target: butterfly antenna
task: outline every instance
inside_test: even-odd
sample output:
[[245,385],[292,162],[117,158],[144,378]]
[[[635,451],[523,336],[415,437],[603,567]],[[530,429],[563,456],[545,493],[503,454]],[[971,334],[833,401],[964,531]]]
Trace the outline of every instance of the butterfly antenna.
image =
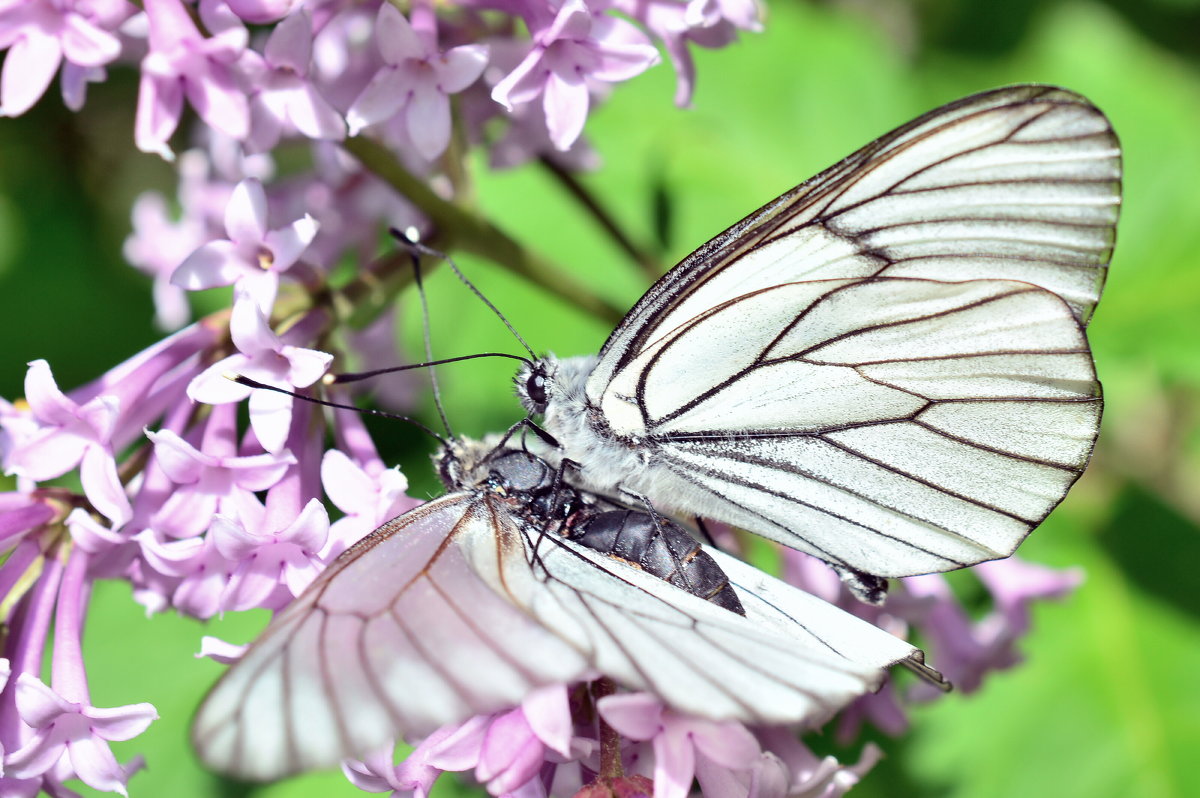
[[536,358],[536,354],[504,315],[465,275],[447,254],[429,247],[417,241],[412,239],[393,226],[389,231],[394,238],[404,245],[419,253],[438,258],[444,261],[462,283],[482,302],[496,315],[520,344],[529,354],[531,358]]
[[[424,350],[427,364],[433,360],[431,339],[430,316],[426,292],[424,288],[419,253],[415,250],[411,252],[415,284],[420,302],[422,314],[422,327]],[[446,416],[440,392],[440,388],[434,367],[430,365],[427,370],[429,374],[435,406],[444,429],[449,437],[455,437]]]
[[344,409],[385,418],[407,422],[436,439],[444,446],[448,446],[450,441],[419,421],[407,416],[369,408],[361,408],[354,405],[329,401],[301,394],[285,389],[259,382],[245,376],[233,373],[225,373],[225,377],[239,384],[256,389],[272,391],[318,405],[339,409]]
[[519,361],[528,365],[532,365],[531,361],[527,358],[506,353],[490,352],[441,359],[412,364],[384,368],[363,372],[335,374],[326,375],[323,379],[324,384],[340,384],[359,381],[382,375],[420,368],[424,368],[461,361],[489,357],[498,357],[507,358]]

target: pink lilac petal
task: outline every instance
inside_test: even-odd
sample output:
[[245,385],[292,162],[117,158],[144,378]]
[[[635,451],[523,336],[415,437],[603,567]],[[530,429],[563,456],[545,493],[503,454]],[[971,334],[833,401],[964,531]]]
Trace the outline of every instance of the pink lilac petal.
[[533,732],[520,709],[500,714],[490,725],[480,748],[479,762],[475,770],[475,778],[488,784],[488,791],[495,796],[507,793],[525,784],[539,772],[544,762],[545,747]]
[[407,59],[424,59],[430,54],[425,45],[420,39],[409,22],[395,7],[385,3],[380,9],[376,23],[375,39],[381,55],[386,63],[395,66],[402,64]]
[[427,160],[432,160],[444,151],[450,139],[451,127],[451,119],[449,98],[435,87],[427,84],[418,84],[412,88],[405,112],[408,135],[417,152]]
[[[72,423],[79,413],[79,406],[58,388],[47,361],[40,359],[28,363],[29,367],[24,381],[25,397],[34,415],[44,423],[62,426]],[[109,420],[107,432],[111,432],[111,426],[114,422]],[[109,408],[109,415],[115,415],[115,408]]]
[[493,715],[475,716],[460,724],[443,727],[421,743],[409,757],[418,756],[420,760],[443,771],[460,772],[472,769],[478,764],[482,744]]
[[392,749],[390,747],[370,755],[364,761],[346,760],[342,764],[343,772],[352,784],[362,790],[372,792],[392,792],[393,798],[427,798],[435,780],[443,772],[420,761],[412,755],[399,765],[392,765]]
[[605,721],[623,736],[636,740],[651,740],[663,726],[664,706],[658,699],[647,693],[619,693],[602,698],[598,703],[598,708]]
[[261,445],[269,452],[278,452],[284,448],[291,425],[293,401],[290,396],[272,391],[256,390],[250,395],[248,403],[250,422]]
[[85,496],[94,507],[117,527],[123,526],[132,516],[132,506],[119,477],[114,457],[108,450],[97,445],[87,447],[80,464],[80,477]]
[[276,532],[247,529],[241,521],[221,516],[214,518],[211,533],[220,553],[229,560],[240,561],[229,583],[223,599],[226,609],[239,610],[263,606],[271,607],[284,596],[278,587],[283,586],[291,596],[298,596],[319,571],[317,556],[328,534],[328,516],[322,504],[314,498],[304,508],[296,519],[287,527]]
[[169,283],[171,274],[188,255],[204,243],[202,225],[187,216],[175,221],[170,217],[165,199],[156,192],[145,192],[135,200],[131,214],[133,231],[124,242],[123,253],[127,261],[143,272],[153,277],[153,296],[156,313],[156,322],[161,329],[174,330],[186,323],[190,317],[190,309],[182,289]]
[[235,187],[226,206],[224,217],[225,230],[230,239],[241,252],[246,248],[253,252],[263,239],[268,229],[268,211],[266,194],[261,182],[256,179],[249,178],[238,183]]
[[60,43],[54,38],[37,31],[31,31],[15,42],[7,52],[0,80],[0,116],[14,117],[25,113],[42,97],[58,69],[62,59]]
[[[346,115],[349,135],[354,136],[368,126],[391,118],[405,105],[410,78],[395,68],[384,67],[372,78],[370,82],[349,108]],[[383,8],[391,8],[387,4]]]
[[581,134],[586,122],[589,105],[589,92],[586,84],[580,75],[568,73],[564,75],[558,72],[553,72],[545,79],[544,90],[544,106],[550,140],[558,150],[566,150]]
[[536,689],[526,696],[521,705],[522,712],[533,733],[549,748],[567,759],[571,758],[571,743],[573,735],[573,720],[571,714],[567,689],[566,685],[554,685]]
[[277,68],[285,68],[300,76],[306,76],[311,62],[313,29],[311,15],[306,8],[301,7],[279,22],[270,35],[265,45],[263,54],[267,62]]
[[489,48],[483,45],[463,45],[448,50],[434,63],[438,79],[438,87],[444,94],[454,94],[464,90],[476,82],[487,65]]
[[235,290],[235,300],[230,321],[230,335],[235,345],[243,354],[253,358],[267,353],[276,354],[281,350],[282,344],[270,326],[267,317],[258,302],[258,298],[251,295],[249,290],[239,286],[239,290]]
[[68,516],[65,523],[73,541],[85,551],[94,554],[98,554],[128,543],[128,539],[96,521],[89,513],[80,508],[76,508]]
[[197,658],[207,658],[221,664],[230,665],[239,660],[249,648],[249,644],[233,644],[215,637],[206,635],[202,637],[200,651],[193,656]]
[[143,557],[152,573],[141,580],[146,602],[154,595],[160,596],[178,611],[199,618],[209,618],[221,611],[221,600],[235,565],[220,555],[211,536],[163,542],[155,531],[148,529],[134,536]]
[[300,4],[301,0],[227,0],[229,6],[237,16],[248,23],[257,24],[264,24],[276,21],[289,14]]
[[[0,553],[7,553],[24,535],[50,522],[59,512],[47,502],[33,496],[18,492],[0,493]],[[8,591],[3,591],[0,595],[5,595]]]

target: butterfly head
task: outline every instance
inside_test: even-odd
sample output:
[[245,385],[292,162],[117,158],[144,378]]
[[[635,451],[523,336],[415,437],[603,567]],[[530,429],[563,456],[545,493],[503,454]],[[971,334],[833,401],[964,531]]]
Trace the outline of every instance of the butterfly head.
[[551,400],[554,377],[557,371],[558,361],[552,354],[521,366],[514,380],[517,395],[523,407],[531,414],[543,414]]

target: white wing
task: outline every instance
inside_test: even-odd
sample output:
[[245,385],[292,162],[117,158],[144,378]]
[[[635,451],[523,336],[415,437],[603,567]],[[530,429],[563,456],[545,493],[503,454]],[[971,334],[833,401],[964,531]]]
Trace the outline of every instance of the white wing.
[[[953,569],[1009,554],[1063,497],[1088,461],[1099,425],[1100,397],[1083,328],[1098,297],[1111,251],[1119,202],[1120,150],[1106,118],[1085,100],[1059,88],[1023,86],[977,95],[932,112],[882,138],[752,215],[691,255],[650,290],[610,337],[586,383],[586,400],[601,413],[591,432],[614,450],[637,446],[648,466],[620,483],[661,505],[728,521],[852,569],[887,577]],[[565,452],[584,464],[584,479],[603,484],[584,452]]]
[[598,397],[614,373],[661,335],[731,298],[773,285],[804,280],[876,276],[917,277],[945,280],[1008,279],[1037,284],[1066,299],[1086,326],[1098,299],[1112,251],[1120,200],[1120,145],[1106,117],[1083,97],[1060,88],[1025,84],[977,94],[938,108],[882,137],[751,214],[691,254],[652,287],[610,335],[588,386],[589,397]]
[[472,494],[451,494],[398,517],[346,552],[282,613],[210,692],[194,720],[192,738],[202,760],[216,770],[248,780],[272,780],[298,771],[334,765],[342,758],[374,751],[400,736],[424,736],[442,725],[519,703],[533,687],[576,680],[589,668],[586,659],[479,579],[467,555],[477,549],[522,551],[517,531]]
[[[748,613],[745,618],[688,593],[623,562],[559,538],[544,538],[536,548],[538,558],[530,563],[535,582],[526,596],[516,598],[541,622],[586,655],[599,671],[629,688],[651,691],[676,710],[714,719],[734,719],[749,723],[819,722],[852,699],[879,686],[885,668],[904,660],[922,661],[922,653],[903,640],[724,554],[720,560]],[[763,595],[747,591],[749,583],[763,588]]]
[[[576,681],[598,670],[630,688],[652,690],[676,709],[712,718],[767,722],[797,722],[823,716],[880,683],[885,666],[921,655],[914,647],[838,609],[807,607],[800,591],[777,581],[777,590],[798,604],[744,618],[689,594],[624,563],[559,539],[521,532],[495,496],[456,493],[399,517],[342,557],[282,614],[212,690],[195,719],[193,738],[202,759],[214,769],[246,779],[267,780],[371,751],[398,736],[422,737],[442,725],[518,703],[535,686]],[[788,616],[802,605],[813,618]],[[768,600],[744,596],[743,601],[758,607]]]

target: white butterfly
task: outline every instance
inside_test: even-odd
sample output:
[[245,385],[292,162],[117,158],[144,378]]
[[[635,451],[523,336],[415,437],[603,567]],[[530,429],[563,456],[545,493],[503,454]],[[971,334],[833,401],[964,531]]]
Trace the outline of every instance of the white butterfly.
[[654,285],[615,329],[597,356],[538,361],[517,375],[523,405],[561,445],[558,455],[580,463],[578,485],[602,494],[644,497],[656,507],[726,521],[816,556],[836,567],[862,598],[881,600],[885,578],[943,571],[1009,555],[1063,498],[1089,461],[1101,416],[1101,395],[1084,330],[1100,294],[1113,246],[1120,199],[1120,148],[1107,118],[1085,99],[1061,88],[1027,85],[986,92],[943,106],[884,136],[752,214],[694,252]]
[[652,691],[674,709],[704,717],[770,724],[822,719],[850,700],[879,686],[887,666],[900,662],[936,681],[919,650],[874,626],[720,552],[709,550],[738,596],[745,615],[715,605],[623,561],[558,536],[539,520],[535,492],[515,488],[522,476],[488,458],[490,447],[463,441],[443,452],[440,474],[455,491],[388,522],[338,558],[300,597],[287,607],[210,692],[193,723],[193,741],[203,761],[216,770],[249,780],[266,780],[373,752],[397,737],[423,737],[443,725],[520,703],[533,688],[607,675],[628,688]]

